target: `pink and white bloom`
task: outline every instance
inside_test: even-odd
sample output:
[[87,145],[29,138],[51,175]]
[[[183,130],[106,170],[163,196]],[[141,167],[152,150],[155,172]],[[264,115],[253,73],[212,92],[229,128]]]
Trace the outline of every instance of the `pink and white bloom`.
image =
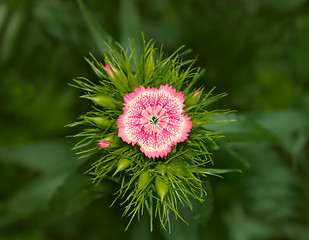
[[118,135],[124,141],[133,145],[138,144],[141,150],[148,158],[164,157],[171,151],[171,147],[186,140],[192,127],[192,124],[189,116],[184,114],[184,103],[185,99],[182,93],[177,91],[167,84],[165,85],[161,85],[159,89],[147,87],[146,90],[142,85],[133,92],[128,94],[124,98],[124,104],[123,113],[117,121],[119,130]]

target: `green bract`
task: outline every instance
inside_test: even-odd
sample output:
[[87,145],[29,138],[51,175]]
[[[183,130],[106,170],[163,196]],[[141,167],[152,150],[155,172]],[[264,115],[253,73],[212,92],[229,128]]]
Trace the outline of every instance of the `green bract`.
[[[82,125],[86,126],[82,132],[74,135],[82,140],[76,144],[76,149],[83,148],[80,153],[86,156],[94,154],[97,158],[92,164],[89,171],[95,183],[107,178],[112,179],[119,184],[119,189],[116,193],[116,199],[121,201],[124,208],[124,215],[131,216],[131,221],[136,216],[140,217],[144,212],[148,212],[150,217],[151,229],[154,219],[158,219],[164,228],[170,228],[170,212],[182,219],[178,211],[179,203],[192,207],[191,201],[195,199],[202,202],[206,196],[206,192],[202,184],[208,174],[214,175],[211,167],[213,163],[211,156],[208,150],[210,144],[215,144],[215,139],[222,136],[220,134],[206,129],[209,124],[216,124],[214,118],[227,112],[230,110],[210,110],[209,105],[227,94],[212,95],[213,89],[207,92],[203,87],[194,91],[193,86],[203,72],[198,68],[193,67],[195,60],[182,61],[179,57],[182,47],[165,59],[162,51],[155,48],[154,43],[144,41],[142,55],[137,57],[133,44],[127,50],[118,45],[118,49],[111,49],[108,55],[103,56],[104,64],[93,58],[87,60],[99,79],[91,81],[85,78],[76,78],[74,86],[81,89],[86,93],[82,97],[90,100],[94,103],[92,110],[81,116],[79,121],[69,126]],[[172,151],[165,158],[147,158],[137,145],[133,146],[124,142],[118,136],[117,120],[123,111],[124,96],[140,86],[157,88],[166,84],[173,87],[177,92],[181,91],[186,99],[185,114],[191,117],[193,126],[187,140],[172,147]],[[104,68],[106,63],[109,68]]]

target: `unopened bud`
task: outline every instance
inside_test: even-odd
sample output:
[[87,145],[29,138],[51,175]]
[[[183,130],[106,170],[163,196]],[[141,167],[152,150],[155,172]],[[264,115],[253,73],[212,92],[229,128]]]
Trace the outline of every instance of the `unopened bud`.
[[150,183],[151,177],[151,173],[148,171],[146,171],[142,173],[139,177],[137,185],[138,185],[138,190],[142,190],[143,189]]
[[108,64],[107,64],[104,66],[106,70],[111,76],[112,77],[114,77],[113,72],[117,72],[115,68],[112,66]]
[[96,104],[100,106],[105,107],[109,109],[113,109],[115,108],[115,104],[116,100],[112,97],[107,95],[99,95],[95,96],[86,96],[86,98],[91,100]]
[[86,119],[91,121],[98,125],[99,126],[103,128],[106,128],[111,126],[113,122],[113,121],[110,120],[106,117],[85,117]]
[[166,165],[160,164],[159,165],[158,164],[156,168],[155,168],[157,172],[159,172],[163,177],[166,171]]
[[155,185],[156,191],[161,200],[162,202],[164,198],[168,191],[168,186],[165,182],[164,179],[158,176],[159,177],[156,177],[155,181]]
[[106,147],[110,145],[110,143],[103,140],[102,140],[100,141],[99,141],[98,145],[101,149],[102,148]]
[[199,100],[202,95],[202,90],[200,91],[197,90],[197,91],[190,93],[187,97],[184,104],[187,106],[197,105],[195,104],[197,104]]
[[176,176],[180,177],[184,177],[189,175],[189,172],[185,165],[185,164],[182,160],[176,159],[172,161],[167,165],[168,172],[169,172]]
[[118,172],[122,171],[128,167],[130,166],[131,162],[130,160],[123,158],[119,160],[117,166],[117,168],[114,174],[113,175],[113,176],[117,174]]
[[191,119],[191,120],[193,128],[197,128],[201,126],[207,122],[194,118]]

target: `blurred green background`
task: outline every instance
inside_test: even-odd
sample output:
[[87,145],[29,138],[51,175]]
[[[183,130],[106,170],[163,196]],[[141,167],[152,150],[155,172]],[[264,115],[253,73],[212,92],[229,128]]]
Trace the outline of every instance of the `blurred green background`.
[[[190,240],[206,239],[217,240],[272,240],[309,239],[309,160],[309,140],[309,0],[159,0],[155,1],[137,0],[85,0],[82,10],[76,0],[1,0],[0,5],[0,213],[0,240],[129,239],[153,240],[157,239]],[[226,174],[223,179],[209,177],[208,196],[204,204],[197,204],[193,212],[183,209],[183,214],[189,226],[180,221],[173,221],[172,234],[168,234],[158,226],[150,233],[146,215],[139,223],[135,221],[128,231],[124,232],[128,219],[121,219],[122,209],[119,204],[109,207],[113,199],[114,185],[107,182],[94,187],[83,173],[89,163],[84,159],[78,159],[71,149],[76,141],[65,137],[78,131],[63,126],[74,121],[91,107],[87,101],[79,99],[80,91],[68,86],[74,77],[85,76],[97,82],[97,78],[83,58],[91,53],[102,61],[104,48],[102,41],[108,34],[123,45],[130,36],[139,39],[142,30],[147,40],[154,39],[158,47],[163,43],[166,56],[184,44],[193,51],[186,58],[198,57],[197,65],[207,70],[198,85],[204,85],[208,90],[216,86],[215,93],[228,92],[228,96],[214,107],[237,109],[238,113],[226,117],[239,120],[227,125],[215,126],[214,130],[222,131],[227,137],[220,141],[222,148],[212,149],[215,168],[239,168],[243,173]]]

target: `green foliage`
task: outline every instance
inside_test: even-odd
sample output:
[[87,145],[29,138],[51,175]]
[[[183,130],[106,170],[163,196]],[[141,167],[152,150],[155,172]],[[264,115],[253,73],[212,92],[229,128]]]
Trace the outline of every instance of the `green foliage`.
[[[159,0],[155,1],[127,0],[112,1],[90,0],[79,2],[72,0],[2,0],[0,4],[0,167],[0,239],[10,240],[23,239],[35,240],[74,239],[157,240],[180,239],[250,240],[309,239],[308,183],[309,179],[308,153],[309,71],[307,64],[309,60],[309,9],[308,0],[283,1],[273,0],[206,1],[202,0]],[[95,158],[77,159],[70,150],[74,143],[64,140],[65,136],[74,134],[83,127],[77,124],[75,128],[63,128],[90,109],[90,101],[77,97],[83,93],[66,85],[73,77],[83,75],[99,84],[100,78],[96,76],[82,58],[90,52],[101,62],[106,61],[101,56],[109,50],[104,43],[114,39],[127,49],[127,39],[134,37],[134,45],[142,49],[142,43],[137,41],[142,30],[146,39],[155,39],[159,46],[164,43],[165,58],[181,45],[185,44],[192,51],[183,56],[184,61],[199,56],[195,64],[206,70],[199,73],[186,96],[204,87],[203,96],[214,86],[213,95],[227,91],[228,96],[212,103],[207,110],[226,108],[236,109],[238,113],[215,118],[216,122],[237,119],[229,124],[200,124],[204,130],[222,132],[226,137],[217,139],[220,149],[209,145],[215,169],[241,169],[242,173],[225,174],[223,179],[209,175],[202,183],[208,194],[203,203],[190,199],[193,209],[179,205],[179,213],[188,222],[189,226],[171,216],[171,234],[161,229],[159,219],[154,220],[153,232],[149,232],[149,218],[146,213],[138,222],[133,220],[129,229],[124,231],[129,219],[121,218],[122,210],[119,199],[111,207],[118,184],[106,179],[94,186],[87,175],[83,175]],[[109,117],[105,118],[94,114],[82,120],[104,129],[116,126]],[[129,170],[131,165],[114,175],[118,177]],[[162,178],[163,167],[156,170]]]

